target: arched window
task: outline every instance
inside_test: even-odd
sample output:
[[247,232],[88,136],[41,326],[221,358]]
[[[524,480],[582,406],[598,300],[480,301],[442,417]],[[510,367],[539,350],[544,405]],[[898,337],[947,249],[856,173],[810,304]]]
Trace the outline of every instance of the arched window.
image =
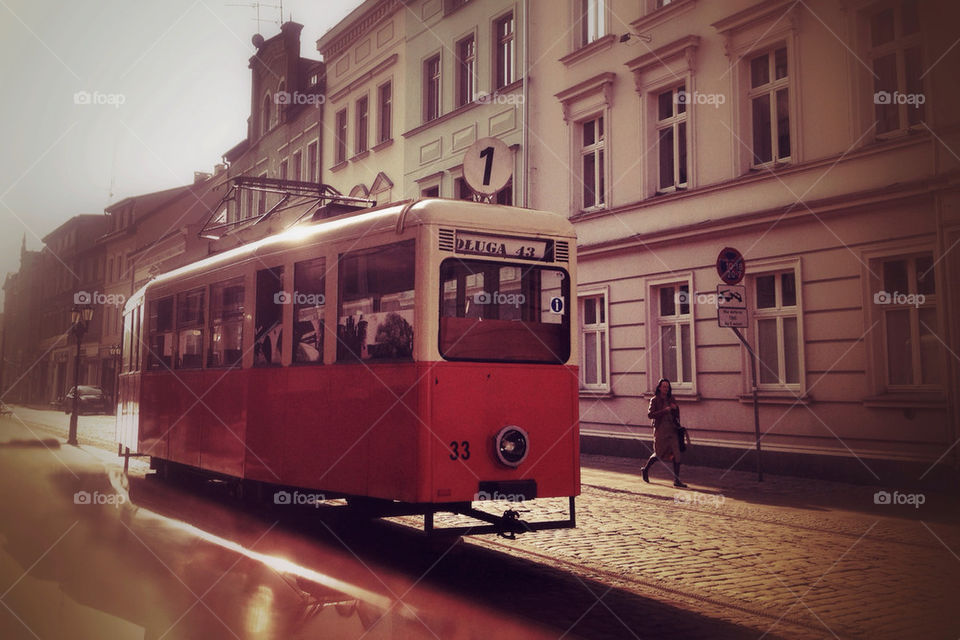
[[268,92],[264,97],[261,118],[261,135],[265,134],[271,129],[271,96]]
[[287,104],[289,104],[290,98],[289,94],[286,92],[284,80],[281,80],[276,94],[275,95],[275,101],[277,106],[276,111],[277,124],[283,124]]

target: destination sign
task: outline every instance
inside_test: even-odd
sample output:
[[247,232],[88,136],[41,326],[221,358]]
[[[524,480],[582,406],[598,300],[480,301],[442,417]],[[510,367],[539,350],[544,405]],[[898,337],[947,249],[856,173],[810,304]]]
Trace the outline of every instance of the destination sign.
[[545,258],[548,242],[544,240],[456,232],[456,252],[461,253],[508,258],[518,258],[532,260],[541,260]]

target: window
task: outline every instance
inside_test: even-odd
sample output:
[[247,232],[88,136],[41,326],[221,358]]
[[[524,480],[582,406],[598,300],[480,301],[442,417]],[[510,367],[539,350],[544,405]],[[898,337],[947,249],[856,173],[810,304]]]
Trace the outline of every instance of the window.
[[438,198],[440,195],[440,189],[439,185],[436,186],[428,187],[421,190],[421,197],[426,198]]
[[687,121],[685,84],[673,89],[662,92],[657,95],[657,120],[656,124],[658,144],[658,192],[665,192],[687,188]]
[[457,95],[456,106],[461,107],[474,101],[476,92],[476,45],[475,38],[473,34],[459,41],[456,46],[457,56]]
[[578,46],[582,47],[593,42],[606,35],[605,22],[605,0],[576,0],[578,4],[577,18],[578,24]]
[[445,260],[440,267],[441,294],[439,348],[442,358],[453,360],[565,363],[570,354],[569,315],[562,309],[569,298],[569,279],[563,270],[532,265],[516,265],[485,261],[454,258]]
[[173,365],[174,340],[173,325],[173,297],[167,297],[158,300],[150,301],[148,308],[148,329],[149,351],[148,368],[152,370],[170,369]]
[[283,291],[283,266],[256,271],[256,302],[254,352],[254,366],[279,366],[282,362],[282,344],[283,304],[288,303],[290,294]]
[[580,387],[584,389],[605,391],[609,390],[608,357],[608,333],[606,293],[580,296],[580,350],[581,354],[580,371]]
[[301,173],[302,161],[302,152],[298,150],[294,153],[292,158],[291,177],[292,180],[299,181],[302,179]]
[[378,144],[392,139],[392,134],[391,128],[392,122],[392,87],[390,81],[378,87],[378,103],[379,107],[378,120]]
[[356,155],[367,151],[368,143],[368,98],[365,96],[358,99],[356,106]]
[[883,290],[873,293],[873,300],[880,310],[883,335],[884,365],[887,388],[894,390],[922,386],[943,386],[944,379],[943,346],[938,336],[937,303],[937,291],[933,266],[933,253],[926,252],[919,255],[882,260],[877,270],[882,277]]
[[582,208],[586,209],[603,207],[605,202],[604,157],[604,116],[599,117],[580,123],[581,143],[582,195]]
[[755,348],[758,358],[758,382],[760,386],[776,386],[801,385],[800,341],[796,276],[794,270],[755,276],[753,280],[755,303],[755,336]]
[[345,108],[336,113],[335,120],[335,164],[346,162],[347,156],[347,112]]
[[918,125],[923,120],[925,99],[921,98],[923,73],[921,37],[918,12],[918,3],[914,0],[905,0],[883,6],[869,17],[869,56],[872,62],[874,77],[874,92],[873,96],[878,135]]
[[511,179],[506,186],[496,193],[494,199],[497,204],[507,206],[513,206],[513,184]]
[[177,318],[178,346],[176,368],[181,369],[200,368],[202,363],[204,304],[204,288],[199,288],[194,290],[177,294]]
[[413,354],[414,296],[414,242],[406,242],[375,249],[344,254],[340,257],[337,361],[346,361],[388,359],[411,359]]
[[750,88],[749,92],[752,126],[753,165],[757,166],[772,163],[789,162],[791,153],[787,47],[781,47],[752,58],[749,63]]
[[424,121],[427,122],[437,118],[440,114],[440,55],[438,54],[424,62],[423,76],[424,92],[423,101],[424,107]]
[[495,39],[497,44],[496,59],[495,88],[500,89],[514,82],[515,57],[514,20],[512,12],[495,21]]
[[283,160],[280,164],[279,171],[279,176],[281,180],[287,180],[288,176],[288,164],[287,160]]
[[324,319],[325,307],[325,262],[322,258],[297,263],[294,268],[293,321],[294,346],[293,361],[300,363],[323,363],[323,350],[325,327]]
[[240,365],[242,356],[242,336],[244,312],[244,290],[243,277],[211,285],[210,292],[210,323],[211,339],[207,367],[231,367]]
[[271,104],[272,100],[270,95],[268,94],[264,96],[261,117],[261,135],[265,134],[271,129]]
[[463,177],[457,177],[454,181],[454,191],[455,189],[454,198],[456,199],[473,201],[474,197],[474,193]]
[[313,142],[307,147],[308,155],[308,168],[307,166],[308,173],[304,179],[309,182],[315,182],[319,181],[318,172],[318,142]]
[[657,337],[658,347],[655,351],[659,357],[660,377],[667,378],[676,386],[693,384],[692,337],[693,316],[691,312],[689,285],[684,283],[677,283],[658,287],[655,291],[657,303]]

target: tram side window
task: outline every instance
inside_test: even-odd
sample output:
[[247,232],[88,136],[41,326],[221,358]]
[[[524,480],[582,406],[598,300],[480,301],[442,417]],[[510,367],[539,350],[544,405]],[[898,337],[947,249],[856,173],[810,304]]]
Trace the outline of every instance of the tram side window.
[[244,306],[244,286],[242,277],[211,285],[210,294],[211,301],[210,322],[211,340],[207,367],[222,367],[239,366],[242,356],[242,334]]
[[200,368],[202,364],[204,289],[200,288],[180,293],[177,298],[177,325],[178,335],[177,368],[181,369]]
[[173,320],[173,296],[151,301],[148,308],[148,326],[149,338],[148,347],[149,351],[148,368],[152,370],[162,370],[172,368],[173,364],[174,343]]
[[132,352],[132,326],[134,314],[131,310],[131,312],[123,316],[123,332],[122,353],[121,372],[128,372],[133,370],[131,354]]
[[340,260],[339,277],[338,336],[337,361],[404,359],[412,358],[413,351],[415,244],[411,241],[379,248],[343,254]]
[[294,269],[294,295],[293,302],[294,320],[293,328],[294,334],[294,363],[323,363],[323,355],[325,299],[324,295],[325,279],[325,260],[320,258],[296,263]]
[[133,365],[133,370],[140,371],[142,363],[141,357],[142,351],[141,339],[142,315],[143,307],[140,305],[134,309],[133,333],[131,351],[131,358]]
[[257,271],[256,288],[256,304],[254,354],[254,366],[279,366],[282,362],[282,327],[283,305],[291,299],[292,292],[286,292],[283,287],[284,271],[283,266]]

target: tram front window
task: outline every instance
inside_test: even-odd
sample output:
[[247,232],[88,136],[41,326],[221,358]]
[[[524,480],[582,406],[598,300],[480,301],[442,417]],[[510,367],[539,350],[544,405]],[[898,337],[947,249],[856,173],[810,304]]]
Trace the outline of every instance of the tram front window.
[[568,310],[569,292],[569,278],[563,269],[533,265],[496,263],[479,260],[447,259],[441,265],[441,295],[439,349],[444,359],[452,360],[564,363],[570,356],[570,335]]

